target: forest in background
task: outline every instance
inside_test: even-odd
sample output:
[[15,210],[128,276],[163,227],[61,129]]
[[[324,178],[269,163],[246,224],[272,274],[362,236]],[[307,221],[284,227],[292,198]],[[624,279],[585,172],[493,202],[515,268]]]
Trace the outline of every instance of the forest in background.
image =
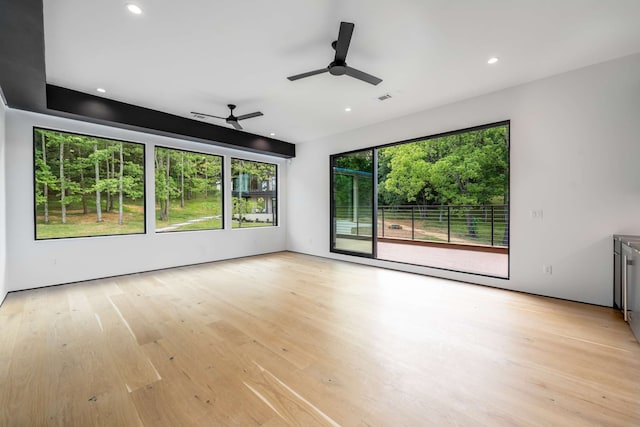
[[[97,236],[145,233],[144,178],[145,150],[142,144],[37,128],[34,131],[34,166],[36,239]],[[157,146],[154,153],[156,228],[158,232],[223,228],[222,156],[193,152]],[[232,173],[236,176],[235,184],[242,183],[239,194],[232,198],[233,211],[241,217],[235,220],[234,226],[242,226],[244,213],[269,214],[270,220],[247,220],[244,226],[262,226],[275,224],[275,187],[276,165],[232,158]],[[265,191],[264,196],[247,197],[246,192]]]
[[177,231],[207,229],[218,229],[223,227],[222,216],[222,157],[218,156],[175,149],[156,147],[154,156],[155,168],[156,231]]
[[424,205],[481,205],[493,203],[504,204],[508,203],[508,127],[504,125],[460,133],[378,149],[379,204],[384,205],[413,204]]
[[35,195],[36,215],[36,239],[122,234],[144,233],[144,146],[140,144],[35,128],[34,135]]
[[[509,161],[509,129],[507,124],[491,127],[390,146],[378,149],[378,171],[373,171],[373,149],[335,157],[334,166],[349,171],[362,171],[369,175],[367,179],[361,174],[359,179],[358,204],[362,207],[371,207],[373,173],[378,175],[378,207],[413,206],[425,221],[429,210],[436,209],[446,212],[446,205],[458,205],[479,206],[493,204],[505,206],[500,213],[503,232],[501,240],[508,245]],[[353,179],[348,172],[338,172],[335,177],[337,217],[351,219],[352,213],[348,207],[352,204]],[[474,217],[476,209],[456,209],[456,215],[460,215],[466,224],[466,235],[476,237],[478,220]]]

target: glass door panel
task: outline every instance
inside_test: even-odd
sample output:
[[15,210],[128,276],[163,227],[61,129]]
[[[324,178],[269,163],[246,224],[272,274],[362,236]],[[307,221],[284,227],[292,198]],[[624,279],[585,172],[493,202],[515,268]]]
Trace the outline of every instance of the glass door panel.
[[331,204],[332,226],[331,251],[354,253],[374,256],[374,246],[375,226],[373,218],[374,210],[374,155],[372,149],[358,152],[331,156],[331,169],[332,179],[331,183],[332,197]]

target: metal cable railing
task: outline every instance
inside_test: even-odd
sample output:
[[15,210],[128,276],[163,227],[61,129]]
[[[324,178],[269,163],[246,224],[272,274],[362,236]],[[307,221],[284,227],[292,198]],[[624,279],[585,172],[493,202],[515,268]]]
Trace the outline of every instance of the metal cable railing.
[[[445,242],[488,246],[509,247],[509,216],[508,205],[405,205],[403,206],[379,206],[377,214],[377,237],[421,241]],[[336,207],[336,234],[345,237],[372,237],[372,212],[370,208]]]

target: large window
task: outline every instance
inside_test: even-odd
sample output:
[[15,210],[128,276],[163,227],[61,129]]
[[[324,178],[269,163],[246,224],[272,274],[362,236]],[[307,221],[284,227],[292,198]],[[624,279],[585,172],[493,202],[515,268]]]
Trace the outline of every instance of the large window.
[[35,212],[35,239],[47,239],[145,233],[144,184],[144,144],[121,141],[44,129],[34,128]]
[[393,261],[499,277],[508,277],[509,220],[509,122],[495,124],[397,143],[352,153],[337,154],[331,157],[332,173],[332,251]]
[[232,201],[233,205],[232,228],[238,228],[273,226],[277,225],[277,168],[275,164],[264,163],[232,158],[231,163],[232,185]]
[[218,156],[175,149],[156,147],[155,152],[155,172],[156,232],[169,232],[193,230],[218,229],[223,228],[222,163],[222,157]]

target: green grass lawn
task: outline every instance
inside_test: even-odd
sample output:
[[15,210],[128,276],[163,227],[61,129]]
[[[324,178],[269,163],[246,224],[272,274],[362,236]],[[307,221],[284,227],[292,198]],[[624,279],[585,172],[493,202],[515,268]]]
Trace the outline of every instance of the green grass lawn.
[[[489,217],[486,222],[484,215],[474,215],[474,227],[476,232],[476,236],[470,236],[465,217],[463,214],[452,215],[451,220],[451,242],[459,243],[485,245],[491,245],[491,221]],[[416,209],[416,216],[414,222],[416,229],[424,230],[424,232],[427,236],[416,231],[415,236],[416,240],[447,242],[448,226],[446,213],[440,222],[439,211],[428,212],[428,218],[419,217]],[[402,224],[403,228],[410,230],[411,226],[411,215],[410,211],[398,212],[391,212],[385,211],[385,224],[397,223]],[[494,226],[494,246],[502,246],[502,242],[505,228],[505,223],[501,216],[496,215]]]
[[274,225],[270,222],[251,222],[243,221],[241,227],[237,220],[232,220],[232,228],[242,228],[269,227]]
[[[123,207],[124,215],[124,224],[118,225],[118,210],[102,213],[103,221],[98,224],[95,209],[95,204],[88,203],[88,214],[83,214],[82,208],[78,203],[67,207],[67,223],[62,225],[59,203],[50,203],[49,223],[45,225],[42,207],[39,211],[36,220],[36,239],[43,239],[132,234],[141,234],[145,232],[145,222],[142,201],[126,201]],[[209,199],[197,198],[190,200],[185,200],[185,208],[180,208],[180,200],[171,200],[168,221],[160,221],[159,216],[160,209],[158,204],[155,213],[156,217],[155,228],[159,229],[201,218],[215,216],[201,221],[183,225],[169,231],[177,231],[219,229],[223,227],[220,197],[210,197]],[[251,222],[243,221],[241,228],[267,227],[273,225],[269,222]],[[232,228],[240,228],[238,221],[233,220]]]
[[[210,197],[208,199],[200,198],[194,198],[190,200],[185,200],[185,204],[184,208],[180,207],[180,199],[171,200],[169,206],[169,216],[168,221],[164,221],[160,220],[160,208],[159,203],[156,203],[155,220],[156,218],[155,226],[156,230],[177,224],[184,223],[188,221],[211,216],[221,216],[221,202],[218,198]],[[202,230],[207,229],[219,229],[223,227],[221,218],[213,218],[181,226],[175,229],[166,231]]]
[[36,226],[36,239],[43,239],[98,236],[132,234],[141,234],[145,232],[144,217],[141,207],[137,206],[128,206],[123,208],[124,213],[122,226],[118,224],[118,212],[105,212],[102,214],[103,222],[97,222],[97,217],[94,211],[84,215],[80,209],[69,209],[67,212],[67,222],[62,224],[61,219],[61,215],[59,211],[50,213],[48,224],[44,223],[44,217],[41,215],[37,217]]
[[[464,218],[452,218],[451,225],[451,241],[454,242],[487,245],[491,245],[491,222],[476,221],[474,225],[476,233],[475,238],[469,235],[468,229]],[[417,223],[426,231],[431,230],[446,234],[447,232],[447,224],[446,219],[442,223],[436,220],[422,221]],[[504,222],[496,222],[494,225],[494,245],[499,246],[502,242],[505,226]]]
[[222,218],[214,218],[203,221],[195,223],[184,225],[176,229],[170,231],[181,231],[198,230],[223,229]]

